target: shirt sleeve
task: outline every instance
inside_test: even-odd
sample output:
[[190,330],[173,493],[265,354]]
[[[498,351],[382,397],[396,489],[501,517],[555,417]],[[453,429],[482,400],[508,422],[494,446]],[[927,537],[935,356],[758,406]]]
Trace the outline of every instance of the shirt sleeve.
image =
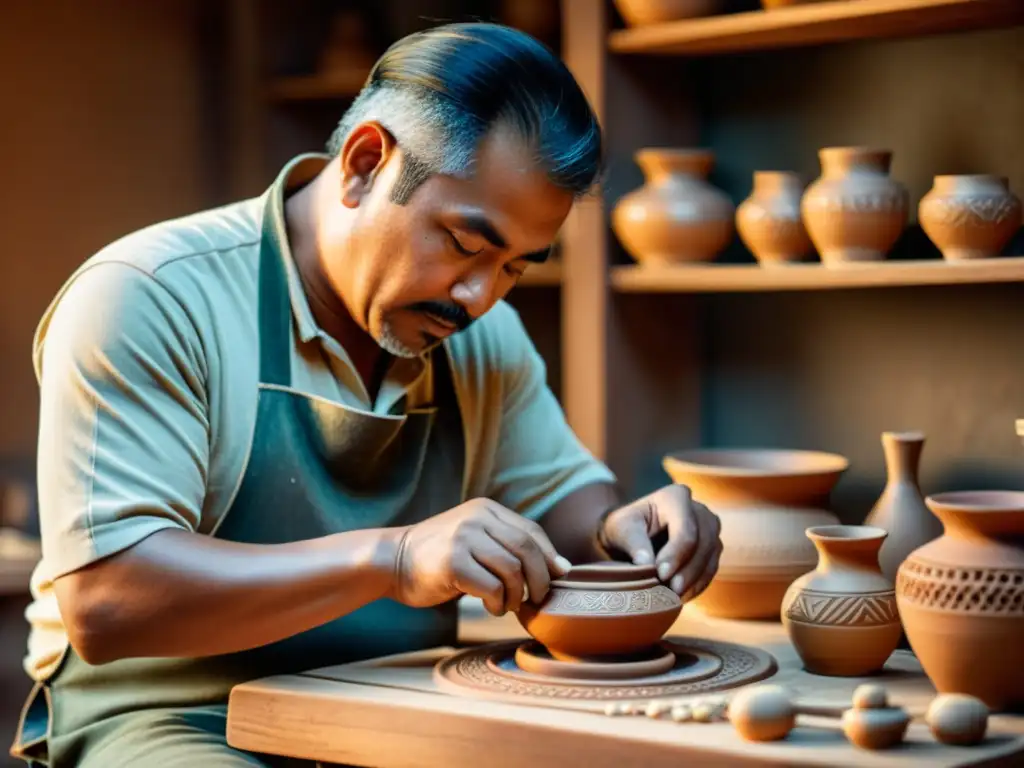
[[561,407],[547,383],[545,364],[532,342],[517,313],[509,311],[511,328],[502,334],[503,360],[502,412],[488,496],[506,507],[534,520],[540,520],[551,507],[578,489],[594,483],[614,483],[616,479],[612,472],[583,446],[567,422]]
[[103,262],[87,267],[70,281],[37,332],[35,357],[40,388],[40,419],[38,453],[39,505],[44,567],[49,578],[55,578],[128,548],[161,528],[197,530],[206,483],[209,448],[204,358],[198,333],[180,301],[153,276],[127,263]]

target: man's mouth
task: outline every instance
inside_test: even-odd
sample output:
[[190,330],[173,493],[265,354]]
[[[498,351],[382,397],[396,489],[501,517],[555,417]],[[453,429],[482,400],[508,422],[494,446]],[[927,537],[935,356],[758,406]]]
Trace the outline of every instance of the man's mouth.
[[424,316],[443,331],[449,333],[455,332],[458,329],[456,324],[439,317],[431,312],[423,312]]

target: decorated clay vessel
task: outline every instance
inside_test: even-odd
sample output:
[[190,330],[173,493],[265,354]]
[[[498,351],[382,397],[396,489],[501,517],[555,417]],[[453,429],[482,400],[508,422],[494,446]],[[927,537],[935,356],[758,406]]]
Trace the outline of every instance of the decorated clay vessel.
[[721,0],[615,0],[615,6],[627,26],[633,27],[711,15],[719,11],[721,6]]
[[949,262],[998,256],[1021,226],[1022,208],[1020,199],[1010,191],[1006,177],[988,175],[942,175],[934,177],[933,188],[920,200],[918,216],[922,229]]
[[792,581],[816,567],[816,550],[805,534],[807,527],[837,524],[838,518],[828,509],[830,492],[849,463],[843,456],[824,452],[771,449],[752,450],[714,449],[672,453],[663,459],[664,468],[674,482],[690,487],[694,499],[706,505],[720,517],[723,548],[718,570],[710,585],[693,603],[709,615],[738,619],[779,619],[783,597]]
[[812,248],[802,220],[800,206],[803,188],[799,175],[791,172],[757,171],[753,177],[753,189],[749,197],[740,204],[737,210],[736,223],[739,236],[761,265],[768,266],[788,263],[802,260]]
[[884,259],[902,234],[908,217],[909,196],[906,187],[889,177],[892,155],[891,151],[854,147],[832,147],[818,151],[823,174],[804,192],[801,205],[805,225],[824,265],[833,266]]
[[944,535],[915,550],[899,567],[896,584],[897,604],[908,642],[938,692],[974,695],[995,711],[1024,706],[1024,664],[1020,663],[1021,640],[1024,636],[1024,491],[960,491],[927,496],[926,503],[944,525]]
[[832,676],[865,676],[879,672],[899,642],[901,630],[893,583],[884,577],[879,566],[879,550],[887,535],[885,529],[869,526],[832,525],[808,528],[806,534],[817,549],[819,559],[816,569],[797,579],[789,588],[783,601],[781,617],[789,636],[807,671],[816,674]]
[[898,567],[912,551],[941,535],[942,525],[926,506],[919,486],[918,472],[926,436],[920,432],[884,432],[881,437],[887,473],[886,485],[865,520],[865,524],[877,526],[889,532],[881,547],[880,560],[883,575],[894,584]]
[[622,197],[612,211],[612,228],[623,246],[634,259],[642,263],[706,262],[711,260],[728,245],[733,235],[735,208],[729,197],[706,181],[715,159],[711,151],[696,149],[648,149],[637,151],[635,158],[645,176],[645,184]]
[[682,606],[679,596],[658,580],[654,566],[639,566],[609,561],[573,567],[567,575],[551,582],[549,592],[541,604],[524,603],[516,615],[523,628],[545,648],[553,658],[562,661],[582,661],[641,653],[658,644],[680,613]]

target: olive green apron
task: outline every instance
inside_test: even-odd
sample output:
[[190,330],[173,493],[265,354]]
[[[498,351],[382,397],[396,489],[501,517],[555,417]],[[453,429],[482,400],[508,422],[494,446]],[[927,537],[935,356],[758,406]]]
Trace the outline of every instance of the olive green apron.
[[[259,276],[260,388],[254,440],[239,493],[214,536],[229,541],[266,544],[290,542],[351,530],[412,524],[461,504],[465,451],[462,424],[445,346],[432,353],[433,405],[398,416],[371,414],[291,390],[290,359],[292,315],[280,233],[284,233],[282,186],[271,188],[264,220]],[[384,598],[322,626],[275,643],[239,653],[196,659],[128,658],[99,666],[88,665],[69,648],[55,674],[37,686],[26,705],[13,753],[32,763],[53,766],[208,766],[292,764],[263,756],[259,761],[226,747],[224,732],[227,698],[233,685],[259,677],[291,673],[376,656],[455,643],[457,635],[457,602],[416,610]]]

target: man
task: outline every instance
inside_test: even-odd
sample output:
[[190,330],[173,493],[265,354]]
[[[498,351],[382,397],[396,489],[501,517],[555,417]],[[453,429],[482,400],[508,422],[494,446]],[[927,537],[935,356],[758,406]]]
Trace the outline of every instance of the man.
[[[530,37],[498,25],[443,26],[401,40],[384,54],[331,140],[329,155],[296,158],[261,197],[132,233],[88,260],[64,286],[40,323],[34,356],[41,389],[39,475],[44,557],[34,581],[33,632],[27,664],[37,683],[15,751],[59,767],[274,765],[274,758],[234,751],[225,742],[226,701],[232,686],[245,680],[454,641],[457,597],[477,595],[496,616],[545,597],[549,581],[576,563],[618,554],[637,563],[656,563],[661,578],[680,594],[697,595],[715,574],[720,548],[717,518],[675,485],[628,505],[615,495],[613,475],[578,444],[545,383],[544,367],[513,310],[501,301],[531,263],[543,261],[575,199],[589,190],[600,168],[601,131],[578,86],[560,61]],[[667,530],[667,543],[655,553],[652,537]]]

